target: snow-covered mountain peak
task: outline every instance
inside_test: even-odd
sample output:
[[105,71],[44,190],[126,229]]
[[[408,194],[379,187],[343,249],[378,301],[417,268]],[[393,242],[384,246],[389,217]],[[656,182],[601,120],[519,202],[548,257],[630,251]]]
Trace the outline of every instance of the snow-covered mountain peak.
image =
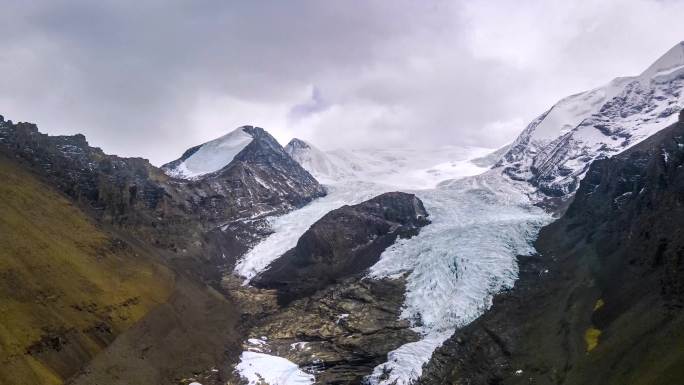
[[349,160],[347,157],[332,157],[311,144],[300,139],[294,138],[286,145],[285,150],[290,156],[315,177],[319,181],[327,184],[334,183],[343,179],[348,179],[354,176],[354,171],[360,171],[363,166],[359,164],[355,164],[353,160]]
[[293,138],[286,146],[285,148],[288,153],[292,152],[296,152],[298,150],[303,149],[307,149],[311,148],[311,144],[310,144],[303,140],[298,138]]
[[667,73],[684,67],[684,41],[677,44],[669,50],[640,75],[639,78],[652,78],[657,75]]
[[443,181],[484,172],[488,167],[470,161],[491,154],[491,149],[449,146],[429,150],[402,148],[380,148],[321,150],[309,143],[299,139],[294,139],[284,148],[287,153],[323,184],[334,184],[357,181],[361,181],[408,189],[425,189],[434,187]]
[[684,45],[679,43],[660,58],[639,76],[616,78],[604,86],[564,98],[526,127],[496,165],[503,168],[503,172],[513,179],[529,181],[545,196],[565,196],[574,192],[591,162],[597,158],[608,157],[623,151],[677,120],[677,115],[684,105]]
[[254,140],[253,130],[253,126],[242,126],[218,138],[197,146],[190,148],[177,160],[161,166],[167,174],[174,177],[183,178],[196,178],[209,173],[216,172],[232,162],[236,155]]

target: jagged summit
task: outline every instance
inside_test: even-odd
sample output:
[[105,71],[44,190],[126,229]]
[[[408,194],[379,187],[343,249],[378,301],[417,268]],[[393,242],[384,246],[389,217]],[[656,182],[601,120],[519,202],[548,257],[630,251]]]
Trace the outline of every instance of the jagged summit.
[[542,196],[562,197],[573,193],[593,160],[612,156],[623,151],[676,121],[684,103],[684,43],[678,43],[638,76],[617,78],[602,87],[570,96],[561,100],[526,127],[495,166],[503,168],[503,172],[513,179],[528,181],[538,188]]

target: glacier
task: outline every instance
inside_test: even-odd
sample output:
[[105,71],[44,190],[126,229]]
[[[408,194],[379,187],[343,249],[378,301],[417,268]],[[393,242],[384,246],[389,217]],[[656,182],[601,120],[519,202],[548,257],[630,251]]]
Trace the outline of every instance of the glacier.
[[[308,154],[315,154],[319,163],[303,162],[305,167],[318,181],[326,181],[327,195],[312,202],[304,207],[281,216],[267,218],[273,233],[250,250],[237,262],[234,272],[245,279],[245,284],[258,273],[262,271],[274,260],[296,245],[297,240],[315,222],[329,212],[342,206],[360,203],[382,193],[400,190],[414,190],[434,187],[444,179],[440,173],[430,171],[448,168],[448,175],[452,177],[472,175],[488,170],[473,164],[468,160],[482,155],[491,150],[479,148],[452,148],[442,151],[436,151],[423,158],[431,159],[418,164],[418,168],[414,170],[406,170],[410,167],[398,160],[405,159],[413,152],[405,149],[394,150],[380,150],[366,154],[366,159],[374,157],[374,166],[370,171],[361,169],[357,166],[358,152],[351,152],[351,156],[345,158],[339,150],[334,152],[338,168],[324,168],[320,164],[331,164],[330,157],[307,143],[304,155],[302,151],[293,154],[290,145],[285,149],[296,159],[313,158]],[[380,164],[390,169],[394,167],[395,172],[384,172],[384,178],[380,178]],[[338,173],[339,169],[354,170],[354,172]],[[396,171],[397,167],[403,170],[403,174]]]
[[[415,175],[414,179],[399,177],[391,180],[393,173],[386,173],[380,184],[376,176],[381,160],[370,171],[356,169],[351,165],[359,158],[357,153],[345,158],[340,151],[335,153],[337,168],[324,168],[319,165],[331,163],[327,154],[307,144],[306,148],[300,148],[294,158],[312,158],[300,151],[316,151],[317,164],[303,162],[315,177],[328,181],[328,196],[319,199],[301,209],[271,219],[272,234],[247,253],[236,265],[235,273],[245,278],[244,284],[295,245],[300,236],[317,220],[331,210],[346,204],[358,203],[384,192],[399,190],[414,193],[423,201],[432,222],[413,238],[400,240],[384,252],[377,264],[371,268],[368,276],[373,278],[392,277],[407,274],[406,302],[401,317],[410,321],[413,329],[423,337],[420,341],[407,344],[388,354],[388,361],[377,367],[367,380],[372,384],[408,384],[420,376],[422,365],[429,360],[433,351],[459,327],[474,319],[490,306],[494,294],[513,285],[517,276],[516,255],[533,253],[531,244],[538,229],[551,218],[528,200],[529,185],[513,182],[498,172],[479,167],[468,160],[483,156],[483,149],[464,149],[432,152],[432,162],[427,158],[413,165],[414,169],[400,162],[386,162],[385,166],[402,169],[403,175]],[[399,159],[411,153],[406,150],[386,150],[365,156]],[[442,164],[449,164],[448,179],[443,174],[424,171],[439,169]],[[349,173],[339,173],[339,169],[354,170]],[[332,173],[322,174],[322,169]]]
[[482,157],[491,153],[491,148],[447,146],[425,150],[410,148],[401,148],[337,149],[329,151],[322,151],[311,144],[299,139],[293,139],[284,149],[320,182],[326,184],[337,184],[341,181],[366,181],[402,189],[423,189],[435,187],[441,181],[479,173],[487,169],[469,160]]
[[517,256],[534,254],[533,242],[540,228],[551,221],[551,216],[535,205],[529,198],[530,189],[528,185],[512,181],[501,174],[499,170],[493,170],[480,175],[449,181],[434,189],[415,192],[422,200],[433,222],[414,237],[400,240],[385,250],[380,259],[370,270],[369,277],[378,278],[398,276],[408,273],[405,303],[400,317],[410,321],[414,330],[423,336],[420,341],[404,345],[388,354],[388,361],[376,367],[368,379],[370,384],[410,384],[421,376],[423,365],[429,360],[434,350],[454,333],[456,329],[471,322],[491,306],[494,294],[513,287],[518,275]]
[[377,366],[365,380],[372,385],[409,385],[420,377],[423,366],[437,348],[459,328],[471,322],[491,306],[494,295],[513,286],[518,276],[517,256],[534,254],[533,242],[541,228],[553,220],[552,215],[536,205],[550,198],[566,198],[572,195],[594,159],[613,156],[636,144],[675,121],[684,104],[684,42],[676,45],[638,76],[617,78],[602,87],[573,95],[561,100],[527,126],[492,168],[478,166],[476,159],[486,154],[478,149],[440,149],[429,152],[403,149],[349,150],[322,151],[301,140],[295,139],[285,148],[287,152],[330,190],[329,196],[318,200],[308,206],[272,220],[273,234],[260,243],[237,264],[236,273],[245,277],[245,282],[294,245],[306,229],[327,212],[344,204],[357,203],[383,192],[398,190],[415,193],[423,202],[432,222],[412,238],[399,240],[384,251],[379,260],[367,273],[369,278],[406,277],[406,296],[401,315],[422,338],[388,353],[387,361]]

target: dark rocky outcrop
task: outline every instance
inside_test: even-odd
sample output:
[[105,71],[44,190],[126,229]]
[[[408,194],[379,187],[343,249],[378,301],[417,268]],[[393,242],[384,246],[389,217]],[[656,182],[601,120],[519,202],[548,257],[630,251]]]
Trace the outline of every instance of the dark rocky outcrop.
[[540,255],[520,258],[521,275],[514,289],[497,297],[492,308],[475,322],[459,331],[437,351],[424,371],[422,384],[679,384],[684,376],[684,203],[684,122],[677,123],[619,155],[593,163],[564,216],[542,230],[536,245]]
[[416,235],[421,227],[429,223],[426,212],[421,201],[413,194],[395,192],[381,195],[357,205],[341,207],[328,213],[301,236],[296,246],[271,264],[268,269],[251,281],[256,287],[277,289],[281,303],[310,294],[344,278],[364,272],[378,260],[381,253],[399,237],[406,238]]

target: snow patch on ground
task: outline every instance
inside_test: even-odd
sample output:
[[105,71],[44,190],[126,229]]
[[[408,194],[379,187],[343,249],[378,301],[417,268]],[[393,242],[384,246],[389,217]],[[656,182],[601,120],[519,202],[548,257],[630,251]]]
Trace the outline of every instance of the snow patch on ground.
[[240,363],[235,367],[240,376],[247,380],[249,385],[309,385],[315,382],[315,376],[304,372],[295,364],[284,358],[262,353],[250,352],[245,351],[240,355]]

